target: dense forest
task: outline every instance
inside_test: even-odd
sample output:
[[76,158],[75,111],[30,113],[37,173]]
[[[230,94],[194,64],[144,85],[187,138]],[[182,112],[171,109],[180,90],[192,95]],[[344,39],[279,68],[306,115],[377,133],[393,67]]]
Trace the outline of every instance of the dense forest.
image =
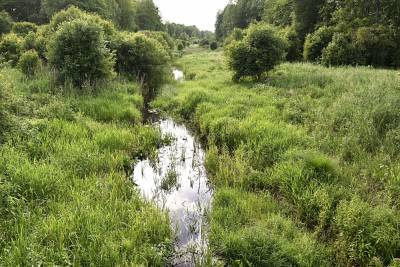
[[289,48],[286,58],[291,61],[305,60],[315,62],[322,62],[328,65],[366,65],[390,67],[398,67],[400,63],[399,47],[400,41],[400,22],[399,18],[400,2],[392,0],[375,0],[371,1],[357,0],[321,0],[315,1],[293,0],[239,0],[231,3],[217,15],[216,30],[217,37],[221,40],[232,34],[235,28],[242,29],[246,28],[253,22],[264,22],[277,26],[281,31],[281,35],[287,39]]
[[0,266],[325,266],[400,267],[400,51],[400,2],[396,0],[232,0],[216,14],[215,32],[203,31],[194,26],[164,21],[154,0],[1,0],[0,5]]

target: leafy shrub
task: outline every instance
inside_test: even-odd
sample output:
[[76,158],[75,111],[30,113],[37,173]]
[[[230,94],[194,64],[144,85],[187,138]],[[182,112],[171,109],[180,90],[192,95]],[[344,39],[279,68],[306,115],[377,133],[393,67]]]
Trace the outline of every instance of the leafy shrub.
[[86,21],[79,19],[73,21],[64,23],[54,35],[51,40],[48,49],[48,56],[49,62],[53,68],[57,71],[59,80],[63,82],[70,81],[76,86],[81,87],[85,82],[92,83],[98,80],[110,78],[114,74],[113,70],[114,60],[111,52],[106,47],[102,27],[92,21]]
[[322,63],[327,66],[355,65],[359,64],[363,65],[363,60],[359,53],[360,53],[352,42],[352,41],[349,35],[342,33],[335,33],[332,40],[328,45],[323,51],[322,56]]
[[328,44],[332,41],[333,35],[334,34],[333,29],[325,26],[322,26],[312,33],[307,35],[304,45],[304,60],[312,61],[316,62],[320,61],[322,54],[323,49],[328,46]]
[[285,37],[288,47],[287,46],[287,51],[286,60],[290,61],[291,62],[296,61],[301,59],[301,55],[302,45],[301,41],[294,27],[289,27],[283,30],[283,36]]
[[22,40],[16,35],[12,33],[10,34],[4,35],[2,39],[0,41],[0,60],[4,61],[9,62],[14,66],[16,65],[19,59],[22,49]]
[[246,37],[241,41],[235,41],[226,47],[226,54],[228,58],[228,62],[229,66],[235,73],[233,77],[236,81],[245,76],[251,76],[260,79],[263,73],[271,70],[282,61],[285,55],[286,44],[283,39],[279,37],[276,29],[270,25],[260,24],[253,24],[248,28]]
[[164,82],[169,72],[168,64],[169,60],[168,54],[159,42],[140,33],[134,34],[122,33],[114,45],[116,51],[117,65],[117,69],[120,73],[124,73],[129,75],[133,75],[142,86],[145,102],[154,97],[161,84]]
[[219,47],[218,46],[217,42],[213,41],[212,43],[211,41],[210,48],[211,50],[215,50]]
[[0,35],[5,34],[10,32],[12,27],[13,21],[11,17],[8,13],[4,11],[0,11]]
[[40,57],[43,61],[47,61],[46,55],[47,51],[47,45],[50,34],[49,33],[49,29],[48,25],[44,25],[46,26],[41,26],[38,31],[35,35],[34,48],[38,53]]
[[18,65],[21,70],[25,75],[30,76],[34,75],[37,72],[41,65],[41,62],[38,53],[34,50],[30,50],[22,54],[19,60]]
[[36,35],[34,32],[30,32],[24,37],[22,45],[23,50],[27,51],[30,50],[35,49]]
[[185,47],[182,41],[179,41],[177,45],[177,47],[178,51],[182,51]]
[[227,45],[234,41],[241,41],[245,37],[246,33],[243,29],[237,28],[236,28],[232,30],[232,31],[225,40],[224,43],[226,45]]
[[355,34],[355,45],[362,53],[365,58],[365,65],[382,66],[389,66],[391,63],[390,52],[396,48],[396,44],[393,39],[387,27],[379,26],[374,27],[362,27],[358,29]]
[[26,36],[28,33],[32,32],[36,32],[38,28],[38,26],[33,23],[27,22],[17,22],[13,24],[12,28],[12,32],[22,37]]
[[139,33],[143,33],[145,35],[158,41],[168,53],[170,56],[171,57],[172,57],[172,53],[175,47],[175,45],[173,41],[169,35],[167,33],[158,31],[142,31]]
[[51,20],[49,26],[52,31],[57,31],[62,24],[66,22],[70,22],[77,19],[81,19],[92,23],[97,24],[101,27],[104,33],[104,37],[106,41],[110,41],[114,36],[116,32],[115,26],[110,22],[101,18],[101,17],[95,14],[88,13],[74,6],[72,6],[67,9],[59,12],[54,15]]
[[204,47],[206,47],[210,45],[210,41],[207,39],[203,39],[200,41],[200,45]]

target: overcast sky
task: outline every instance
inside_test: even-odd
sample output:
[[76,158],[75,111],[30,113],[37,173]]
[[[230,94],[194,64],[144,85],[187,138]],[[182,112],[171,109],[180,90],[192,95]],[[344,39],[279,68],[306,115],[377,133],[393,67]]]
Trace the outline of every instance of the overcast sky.
[[214,31],[217,12],[225,7],[229,0],[154,0],[156,4],[159,8],[164,21],[173,22],[188,25],[195,25],[201,30],[207,30]]

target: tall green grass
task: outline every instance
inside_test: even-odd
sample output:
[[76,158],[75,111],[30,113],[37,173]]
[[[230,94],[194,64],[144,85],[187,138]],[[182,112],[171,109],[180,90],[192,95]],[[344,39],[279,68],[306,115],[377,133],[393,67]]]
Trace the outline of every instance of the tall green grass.
[[55,86],[51,80],[51,74],[45,71],[30,79],[24,78],[17,70],[5,68],[0,70],[0,83],[7,95],[4,111],[7,116],[7,127],[2,128],[0,154],[0,265],[9,266],[59,265],[88,266],[129,266],[134,265],[163,266],[170,254],[172,239],[167,215],[162,213],[150,204],[144,201],[128,177],[134,158],[155,154],[157,148],[162,142],[159,132],[141,124],[141,113],[142,101],[136,85],[120,79],[114,81],[83,95],[70,88]]
[[195,74],[193,79],[178,83],[175,88],[168,87],[153,104],[157,108],[191,123],[207,146],[206,166],[211,181],[217,189],[210,218],[211,228],[210,240],[214,254],[230,265],[247,266],[366,266],[370,264],[388,265],[400,256],[400,154],[400,74],[393,70],[380,70],[363,67],[326,68],[316,65],[299,63],[283,64],[267,75],[264,81],[257,83],[249,80],[236,84],[231,81],[222,53],[191,49],[177,63],[186,73]]

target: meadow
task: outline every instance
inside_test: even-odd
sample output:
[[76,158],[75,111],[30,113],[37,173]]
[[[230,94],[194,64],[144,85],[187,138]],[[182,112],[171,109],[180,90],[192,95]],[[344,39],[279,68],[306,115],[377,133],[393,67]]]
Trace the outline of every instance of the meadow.
[[151,127],[143,125],[141,111],[143,100],[136,83],[120,78],[83,90],[56,84],[51,72],[45,67],[33,77],[27,77],[18,70],[4,66],[0,71],[1,138],[0,156],[0,266],[7,266],[86,266],[90,265],[99,266],[163,266],[171,252],[172,242],[168,216],[143,199],[129,178],[134,159],[154,155],[157,149],[163,142],[159,132]]
[[228,265],[242,266],[399,266],[400,252],[400,72],[393,70],[383,70],[366,67],[344,67],[330,68],[308,63],[284,63],[277,67],[258,82],[246,78],[237,84],[232,81],[232,73],[227,68],[221,51],[213,52],[198,48],[190,48],[175,64],[185,71],[186,80],[175,85],[166,86],[152,105],[167,114],[192,126],[207,148],[206,166],[210,181],[215,189],[212,212],[209,217],[211,250]]

